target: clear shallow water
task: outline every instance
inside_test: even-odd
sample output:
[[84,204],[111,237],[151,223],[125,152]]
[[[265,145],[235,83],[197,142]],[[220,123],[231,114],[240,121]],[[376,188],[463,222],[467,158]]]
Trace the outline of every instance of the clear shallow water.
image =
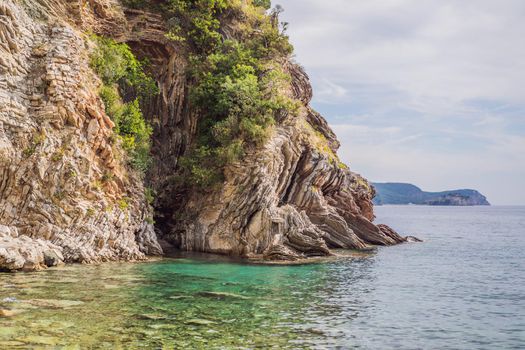
[[259,266],[198,259],[175,259],[143,264],[106,264],[99,266],[73,266],[36,273],[16,274],[0,274],[0,309],[11,309],[16,315],[0,318],[0,348],[27,348],[30,343],[36,348],[167,348],[227,349],[236,348],[285,348],[430,349],[522,349],[525,343],[525,207],[475,207],[469,208],[397,206],[377,207],[378,221],[390,224],[401,232],[423,238],[426,242],[391,247],[326,263],[295,266]]

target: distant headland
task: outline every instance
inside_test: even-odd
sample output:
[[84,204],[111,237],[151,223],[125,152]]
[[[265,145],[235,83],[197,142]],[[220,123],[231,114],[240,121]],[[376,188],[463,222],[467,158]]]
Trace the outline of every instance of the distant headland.
[[444,206],[463,206],[486,205],[490,205],[485,196],[475,190],[469,189],[450,190],[441,192],[425,192],[415,185],[406,183],[373,183],[376,193],[373,202],[375,205],[398,204],[412,204],[421,205]]

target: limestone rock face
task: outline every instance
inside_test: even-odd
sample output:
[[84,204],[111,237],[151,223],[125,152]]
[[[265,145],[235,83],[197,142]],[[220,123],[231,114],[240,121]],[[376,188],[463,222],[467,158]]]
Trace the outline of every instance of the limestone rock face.
[[186,76],[187,62],[183,52],[165,39],[162,19],[158,16],[134,10],[126,10],[128,27],[119,28],[119,39],[128,42],[138,55],[147,57],[153,62],[161,94],[148,104],[146,114],[154,128],[154,141],[153,154],[156,160],[148,175],[148,182],[160,193],[155,205],[159,236],[183,250],[215,253],[257,258],[291,260],[312,256],[330,255],[332,248],[363,249],[375,245],[388,245],[402,243],[406,240],[385,225],[376,226],[372,222],[374,218],[372,202],[374,190],[364,178],[350,171],[336,156],[340,143],[324,118],[309,106],[312,90],[308,76],[300,66],[290,61],[281,62],[292,78],[289,95],[302,103],[299,115],[286,115],[280,117],[272,137],[262,149],[250,151],[241,163],[231,165],[225,170],[226,181],[216,189],[203,192],[173,187],[180,157],[184,155],[194,138],[199,116],[192,108],[189,99],[189,83]]
[[[288,94],[302,104],[297,114],[279,116],[271,138],[262,148],[250,150],[242,162],[227,167],[224,184],[204,192],[175,186],[180,157],[189,150],[200,118],[188,99],[190,86],[186,73],[188,53],[164,37],[165,27],[161,15],[123,8],[117,0],[5,0],[0,3],[0,270],[32,270],[67,262],[87,263],[112,260],[135,260],[162,253],[157,236],[184,250],[216,253],[275,260],[292,260],[313,256],[331,255],[334,248],[364,249],[372,245],[391,245],[406,240],[385,225],[375,225],[372,202],[374,190],[363,177],[351,171],[337,159],[338,140],[322,116],[309,106],[313,91],[303,68],[290,61],[280,62],[292,78]],[[126,157],[112,135],[114,124],[105,113],[103,105],[97,94],[100,83],[88,64],[91,45],[87,37],[88,32],[106,35],[127,43],[138,56],[149,58],[161,93],[146,103],[143,111],[154,129],[152,153],[155,161],[144,180],[126,166]],[[156,228],[150,224],[153,213],[144,196],[143,180],[159,193],[155,203]]]
[[153,227],[144,220],[151,215],[151,209],[145,200],[142,180],[127,169],[119,146],[113,142],[111,137],[114,124],[105,113],[102,103],[97,96],[98,81],[88,65],[89,43],[74,22],[81,18],[71,15],[80,8],[85,9],[84,2],[48,1],[17,1],[7,0],[0,3],[0,270],[37,269],[64,261],[85,263],[123,259],[127,260],[144,259],[145,254],[161,254],[161,249],[153,233]]
[[405,242],[404,238],[385,225],[375,225],[372,205],[373,189],[363,177],[351,171],[337,159],[336,153],[339,143],[324,119],[309,106],[311,91],[307,76],[299,66],[288,61],[287,65],[294,80],[290,94],[304,104],[297,116],[286,116],[278,125],[272,137],[262,149],[252,151],[240,163],[230,166],[226,171],[226,180],[219,190],[203,193],[188,193],[183,206],[178,206],[172,201],[181,194],[169,194],[162,198],[167,208],[176,208],[171,219],[165,221],[164,233],[166,238],[184,250],[210,252],[273,260],[293,260],[313,256],[331,255],[331,248],[362,249],[375,245],[389,245]]

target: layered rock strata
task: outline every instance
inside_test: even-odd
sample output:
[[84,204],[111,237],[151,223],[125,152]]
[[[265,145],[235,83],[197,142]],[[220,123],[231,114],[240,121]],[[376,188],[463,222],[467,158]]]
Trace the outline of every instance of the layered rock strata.
[[[89,47],[85,36],[69,23],[53,15],[61,9],[65,14],[70,9],[65,2],[16,2],[9,0],[0,3],[0,241],[0,268],[13,270],[22,269],[38,269],[46,266],[46,255],[54,254],[57,261],[90,263],[99,261],[144,259],[146,254],[161,254],[152,225],[145,220],[153,215],[145,199],[142,180],[126,168],[120,148],[112,142],[113,123],[106,114],[97,93],[99,81],[88,66]],[[42,13],[50,17],[42,19]]]
[[371,246],[396,244],[406,240],[385,225],[375,225],[372,205],[373,189],[364,178],[348,169],[336,156],[339,142],[325,120],[309,106],[312,91],[307,75],[298,65],[289,61],[280,62],[293,79],[287,93],[302,104],[298,113],[279,116],[270,140],[261,149],[251,149],[242,162],[226,167],[224,184],[204,192],[175,186],[180,157],[189,151],[200,117],[188,100],[190,85],[186,73],[188,53],[165,38],[164,24],[160,15],[122,8],[117,0],[27,0],[19,2],[7,0],[0,3],[0,268],[12,270],[40,268],[65,262],[95,262],[113,260],[135,260],[162,253],[151,221],[152,209],[146,202],[142,179],[125,165],[125,156],[112,136],[114,127],[97,95],[99,81],[88,65],[91,46],[86,33],[91,32],[112,37],[128,44],[139,57],[149,57],[161,93],[146,103],[144,112],[154,129],[152,154],[155,160],[144,181],[159,194],[155,204],[156,233],[180,249],[233,255],[254,258],[292,260],[313,256],[331,255],[334,248],[363,249]]
[[[362,249],[375,245],[390,245],[404,242],[405,239],[386,226],[373,224],[374,215],[371,201],[375,192],[363,177],[350,171],[335,155],[340,144],[324,119],[309,106],[311,91],[307,76],[299,66],[288,62],[287,67],[294,78],[290,95],[304,104],[297,115],[286,115],[276,127],[270,140],[262,149],[252,150],[240,163],[229,166],[226,170],[226,181],[218,190],[205,193],[172,193],[167,184],[160,184],[159,190],[165,194],[160,200],[164,237],[185,250],[227,254],[259,259],[280,260],[294,260],[314,256],[330,255],[333,248]],[[176,197],[183,198],[183,206],[173,204]]]

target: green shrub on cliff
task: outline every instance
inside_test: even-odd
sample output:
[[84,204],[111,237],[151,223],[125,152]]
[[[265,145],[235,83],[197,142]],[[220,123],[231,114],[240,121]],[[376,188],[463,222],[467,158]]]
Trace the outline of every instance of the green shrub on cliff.
[[219,32],[220,22],[218,18],[219,14],[228,7],[228,2],[224,0],[167,0],[163,6],[164,10],[170,17],[168,21],[169,29],[168,37],[185,38],[194,46],[196,51],[203,52],[212,52],[220,45],[222,38]]
[[[185,177],[193,184],[204,188],[222,180],[222,170],[226,164],[240,160],[247,148],[261,146],[270,136],[276,115],[293,109],[293,103],[282,95],[282,89],[288,77],[280,68],[275,67],[274,62],[288,55],[293,51],[287,37],[280,31],[274,17],[266,16],[264,12],[270,5],[270,1],[257,1],[244,3],[234,0],[169,0],[164,8],[171,28],[167,36],[180,43],[187,45],[191,52],[189,73],[192,86],[190,95],[192,104],[199,112],[198,130],[196,140],[187,155],[180,162]],[[236,16],[243,19],[232,38],[225,39],[219,31],[223,18],[230,16]]]
[[232,143],[238,141],[248,146],[253,145],[257,146],[263,143],[268,135],[268,128],[273,125],[274,121],[273,115],[277,107],[269,97],[265,96],[264,89],[256,72],[257,62],[239,52],[242,48],[235,44],[230,52],[226,51],[219,54],[210,55],[205,63],[212,67],[206,72],[196,75],[198,83],[192,91],[192,101],[199,107],[203,117],[203,122],[199,131],[200,135],[205,136],[207,144],[211,143],[217,146],[227,147]]
[[[104,83],[99,92],[100,97],[104,101],[106,112],[115,123],[114,132],[120,137],[122,146],[127,152],[130,158],[130,163],[136,170],[145,171],[151,162],[150,151],[152,128],[145,120],[140,108],[140,100],[158,93],[157,87],[154,80],[144,72],[143,65],[133,54],[127,44],[118,43],[112,39],[93,35],[92,39],[96,42],[97,47],[91,57],[91,66]],[[124,89],[131,98],[128,102],[124,102],[119,91]]]
[[[191,184],[201,187],[208,187],[222,180],[224,166],[240,160],[249,148],[261,146],[270,136],[277,117],[294,111],[297,105],[284,94],[291,77],[283,71],[281,62],[294,51],[278,21],[279,9],[272,11],[268,16],[267,11],[271,6],[271,0],[125,0],[123,4],[136,8],[144,7],[161,9],[169,29],[165,36],[188,53],[190,63],[188,71],[191,105],[199,114],[196,137],[186,154],[180,161],[181,177]],[[106,85],[100,91],[107,110],[116,122],[118,130],[126,130],[120,124],[134,118],[125,117],[135,110],[122,102],[117,87],[125,87],[126,94],[131,87],[141,102],[142,92],[146,92],[154,85],[143,72],[142,65],[133,55],[127,46],[105,38],[98,38],[99,50],[92,63]],[[121,134],[123,144],[132,154],[136,154],[137,140],[145,140],[141,133],[151,129],[139,127],[137,132]]]
[[119,43],[112,39],[100,36],[94,35],[91,37],[97,43],[97,48],[91,56],[91,66],[102,80],[104,84],[109,86],[116,84],[123,88],[131,89],[136,96],[143,97],[154,95],[159,92],[154,79],[144,72],[144,62],[139,61],[132,52],[128,45],[124,43]]
[[271,7],[271,0],[253,0],[253,5],[256,6],[261,7],[265,9],[270,9]]
[[144,119],[140,109],[138,99],[136,99],[131,102],[124,104],[123,109],[116,122],[117,131],[123,141],[123,147],[129,154],[131,159],[130,162],[134,168],[142,171],[146,171],[151,162],[150,151],[151,144],[150,139],[153,131],[151,127]]

